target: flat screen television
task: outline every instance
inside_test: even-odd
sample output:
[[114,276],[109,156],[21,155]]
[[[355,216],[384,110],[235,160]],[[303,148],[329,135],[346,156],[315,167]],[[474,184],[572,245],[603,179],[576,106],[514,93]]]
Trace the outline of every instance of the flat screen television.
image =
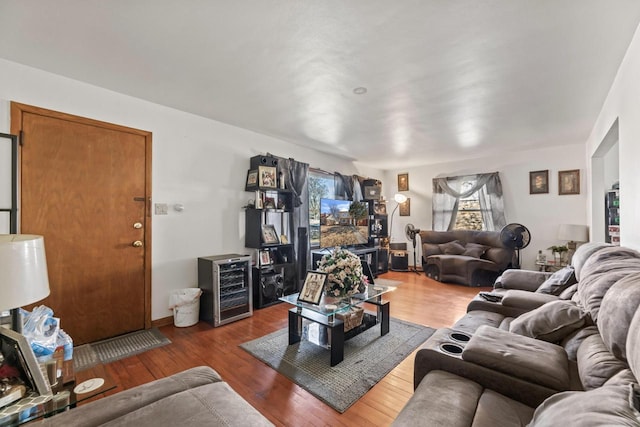
[[326,199],[322,198],[320,202],[320,248],[337,247],[347,247],[368,244],[369,239],[368,206],[367,202],[354,202],[346,200],[342,200]]

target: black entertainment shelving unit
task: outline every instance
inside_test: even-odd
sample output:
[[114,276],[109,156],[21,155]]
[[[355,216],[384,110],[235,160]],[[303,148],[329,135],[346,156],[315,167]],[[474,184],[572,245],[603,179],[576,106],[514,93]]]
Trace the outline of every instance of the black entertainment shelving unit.
[[[244,190],[254,192],[254,205],[246,207],[245,218],[245,247],[253,249],[254,255],[254,265],[252,270],[253,284],[253,302],[256,309],[263,308],[279,302],[279,297],[297,292],[296,268],[295,261],[294,236],[290,234],[293,210],[293,194],[290,189],[284,188],[277,158],[268,156],[257,156],[251,159],[251,168],[248,173],[248,180]],[[262,166],[270,171],[275,171],[275,177],[270,186],[261,186],[260,173]],[[256,173],[256,181],[249,178],[252,173]]]

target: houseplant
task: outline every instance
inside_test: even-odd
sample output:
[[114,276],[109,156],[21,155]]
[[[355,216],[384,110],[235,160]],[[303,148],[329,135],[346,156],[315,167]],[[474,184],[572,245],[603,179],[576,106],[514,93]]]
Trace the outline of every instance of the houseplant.
[[359,292],[360,285],[367,280],[363,272],[360,259],[358,256],[345,249],[337,247],[330,253],[324,255],[318,263],[318,270],[327,273],[327,282],[325,286],[326,296],[344,298],[349,297]]

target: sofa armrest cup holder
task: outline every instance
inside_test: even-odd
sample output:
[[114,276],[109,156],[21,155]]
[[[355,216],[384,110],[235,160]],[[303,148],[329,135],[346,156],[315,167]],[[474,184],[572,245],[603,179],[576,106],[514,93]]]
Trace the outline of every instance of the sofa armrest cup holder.
[[463,347],[457,344],[451,343],[442,343],[439,347],[440,350],[445,353],[451,355],[458,357],[461,357],[461,355],[463,351]]

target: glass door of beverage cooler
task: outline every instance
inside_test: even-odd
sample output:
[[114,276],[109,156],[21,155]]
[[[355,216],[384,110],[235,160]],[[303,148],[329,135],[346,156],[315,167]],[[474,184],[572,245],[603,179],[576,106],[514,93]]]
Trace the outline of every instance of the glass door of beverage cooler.
[[219,292],[217,296],[218,302],[218,318],[220,324],[235,320],[237,316],[247,314],[251,309],[250,301],[251,297],[250,291],[251,285],[251,268],[249,260],[236,262],[219,264]]

